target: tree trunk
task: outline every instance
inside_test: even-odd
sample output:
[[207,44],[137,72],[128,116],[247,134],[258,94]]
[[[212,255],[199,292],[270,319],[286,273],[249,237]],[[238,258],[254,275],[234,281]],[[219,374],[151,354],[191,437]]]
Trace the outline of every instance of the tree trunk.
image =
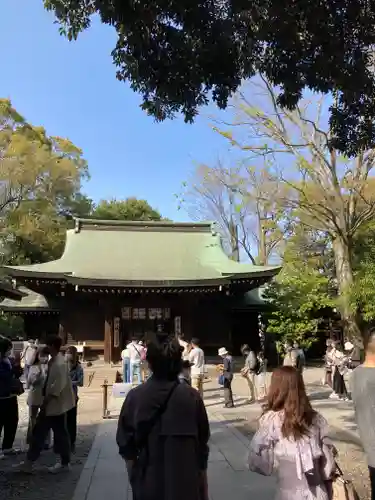
[[258,225],[258,229],[259,233],[258,238],[259,243],[258,246],[258,264],[261,265],[267,265],[267,249],[266,232],[264,226],[264,220],[263,218],[259,216]]
[[340,237],[337,237],[332,241],[335,264],[336,275],[339,299],[339,308],[343,324],[345,338],[361,338],[361,331],[359,325],[359,317],[358,313],[351,305],[350,294],[354,285],[354,281],[351,255],[351,241]]

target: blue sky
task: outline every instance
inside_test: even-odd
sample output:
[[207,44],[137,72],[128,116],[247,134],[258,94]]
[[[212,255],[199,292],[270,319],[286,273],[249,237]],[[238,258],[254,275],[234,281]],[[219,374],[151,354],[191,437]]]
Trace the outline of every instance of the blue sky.
[[92,178],[83,190],[95,200],[114,197],[119,198],[134,196],[145,199],[165,216],[177,220],[189,219],[187,214],[178,210],[175,194],[181,191],[181,183],[187,179],[195,161],[209,162],[222,155],[226,155],[227,146],[224,140],[210,130],[208,116],[213,110],[204,109],[202,115],[194,125],[187,125],[180,119],[157,124],[139,109],[140,99],[125,85],[117,81],[110,53],[114,46],[116,38],[113,30],[97,22],[75,42],[70,43],[59,34],[52,15],[44,10],[42,0],[0,0],[0,30],[2,42],[0,92],[0,97],[10,98],[19,112],[33,124],[44,126],[49,134],[67,137],[84,150]]

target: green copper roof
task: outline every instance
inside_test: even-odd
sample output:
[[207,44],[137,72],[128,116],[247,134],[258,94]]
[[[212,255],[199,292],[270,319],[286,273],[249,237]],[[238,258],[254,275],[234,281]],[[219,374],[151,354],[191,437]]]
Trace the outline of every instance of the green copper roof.
[[203,282],[207,283],[224,282],[245,278],[262,278],[274,276],[281,268],[273,266],[257,266],[235,262],[229,259],[222,249],[220,235],[216,232],[212,223],[173,223],[164,221],[152,222],[107,221],[77,219],[75,229],[67,231],[66,245],[62,258],[47,263],[22,266],[7,267],[6,271],[10,274],[26,277],[65,277],[71,283],[86,281],[120,283],[127,285],[136,282],[139,286],[160,283],[170,286],[178,283]]
[[19,291],[22,295],[20,300],[16,300],[11,298],[6,298],[0,302],[0,310],[7,312],[16,311],[29,310],[40,311],[47,311],[58,310],[55,304],[51,303],[51,301],[46,299],[43,295],[37,293],[23,286],[19,286]]

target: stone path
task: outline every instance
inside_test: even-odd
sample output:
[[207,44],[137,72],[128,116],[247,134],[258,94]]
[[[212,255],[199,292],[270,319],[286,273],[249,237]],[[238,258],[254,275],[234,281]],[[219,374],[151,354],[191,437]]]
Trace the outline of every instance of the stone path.
[[[274,478],[266,478],[250,472],[246,469],[246,458],[249,441],[239,431],[227,424],[224,417],[210,411],[210,417],[212,437],[210,446],[211,450],[208,473],[209,481],[210,500],[222,500],[230,498],[238,500],[247,500],[251,498],[259,498],[259,500],[272,500],[274,496]],[[123,461],[119,457],[115,439],[117,420],[109,420],[102,423],[99,427],[95,441],[83,470],[74,495],[73,500],[101,500],[105,498],[112,500],[131,500],[132,497]]]
[[[230,498],[234,500],[247,500],[252,497],[261,500],[273,500],[275,492],[274,478],[263,477],[248,471],[246,467],[247,451],[251,434],[261,410],[259,405],[246,405],[247,389],[242,377],[236,377],[234,385],[236,409],[224,409],[222,405],[222,394],[214,380],[205,385],[205,401],[210,420],[211,428],[210,458],[208,471],[210,500],[222,500]],[[78,483],[73,500],[102,500],[103,496],[111,500],[131,500],[132,497],[123,461],[119,458],[115,439],[117,419],[101,422],[93,446]],[[320,382],[321,370],[311,369],[305,375],[306,384],[315,408],[325,416],[332,426],[332,436],[352,449],[359,442],[353,415],[353,408],[351,404],[328,400],[329,391],[321,387]],[[111,401],[114,418],[122,405],[120,400]],[[364,462],[360,451],[355,451],[356,455],[350,455],[351,461]],[[368,478],[359,476],[357,481],[368,483]],[[362,498],[368,498],[364,490]],[[249,432],[244,432],[245,426]]]

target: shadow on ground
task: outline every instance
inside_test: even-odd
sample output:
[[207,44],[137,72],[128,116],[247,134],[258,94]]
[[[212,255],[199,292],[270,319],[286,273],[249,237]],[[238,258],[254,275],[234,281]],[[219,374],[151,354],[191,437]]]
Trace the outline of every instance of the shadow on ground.
[[74,491],[97,431],[97,424],[81,426],[78,431],[76,448],[76,452],[72,457],[72,468],[71,472],[57,475],[48,474],[47,467],[54,465],[57,457],[52,450],[44,451],[37,463],[38,467],[36,473],[30,476],[15,472],[12,465],[24,459],[24,455],[22,454],[0,461],[0,483],[1,499],[8,500],[16,499],[21,500],[69,500],[73,497]]

